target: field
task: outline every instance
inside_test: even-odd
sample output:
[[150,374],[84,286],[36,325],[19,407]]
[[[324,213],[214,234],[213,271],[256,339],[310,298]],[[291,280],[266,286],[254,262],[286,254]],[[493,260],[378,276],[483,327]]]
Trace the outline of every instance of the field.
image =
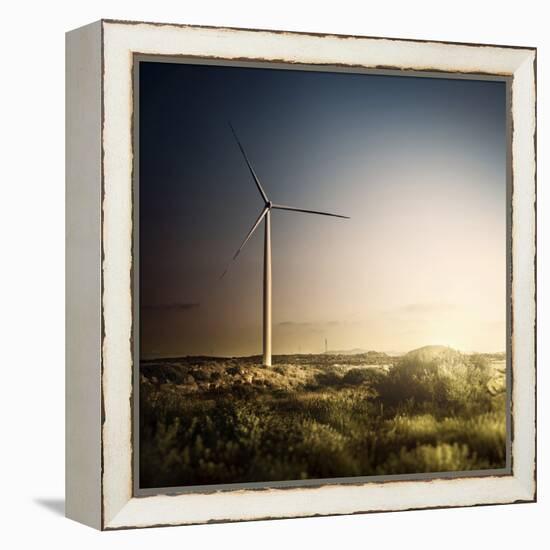
[[140,484],[142,488],[395,474],[504,468],[506,456],[506,403],[504,354],[463,354],[449,348],[431,345],[398,357],[375,352],[347,355],[334,354],[275,356],[273,367],[262,367],[260,357],[234,358],[192,357],[143,361],[140,367]]

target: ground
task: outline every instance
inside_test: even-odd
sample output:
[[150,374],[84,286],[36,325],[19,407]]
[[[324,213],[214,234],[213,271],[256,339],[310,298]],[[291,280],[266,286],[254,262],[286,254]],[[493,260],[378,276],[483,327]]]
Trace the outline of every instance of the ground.
[[234,358],[191,357],[142,361],[140,368],[140,487],[159,487],[397,474],[408,473],[481,470],[506,467],[505,354],[463,354],[449,348],[430,346],[398,357],[375,352],[347,355],[335,354],[275,356],[272,367],[262,367],[260,357]]

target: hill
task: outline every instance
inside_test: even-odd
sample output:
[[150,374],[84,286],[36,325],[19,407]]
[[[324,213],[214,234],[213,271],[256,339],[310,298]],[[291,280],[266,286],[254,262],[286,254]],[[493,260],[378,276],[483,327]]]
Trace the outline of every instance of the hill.
[[408,352],[404,357],[411,359],[416,359],[426,363],[434,360],[444,360],[455,359],[463,355],[458,351],[448,346],[436,345],[428,345]]
[[353,348],[355,349],[343,350],[329,350],[325,352],[324,351],[324,355],[359,355],[361,354],[374,353],[362,348]]

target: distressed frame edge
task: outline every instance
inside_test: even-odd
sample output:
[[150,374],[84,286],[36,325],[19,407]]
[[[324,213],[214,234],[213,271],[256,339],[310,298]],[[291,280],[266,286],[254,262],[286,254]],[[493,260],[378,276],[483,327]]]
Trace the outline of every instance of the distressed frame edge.
[[97,21],[66,33],[65,38],[65,132],[66,169],[65,182],[65,237],[66,247],[65,328],[66,334],[65,353],[65,516],[97,529],[103,528],[102,516],[101,371],[101,348],[102,330],[101,307],[102,282],[101,265],[101,241],[102,121],[102,21]]
[[348,39],[385,40],[403,42],[439,44],[476,47],[484,47],[504,49],[527,50],[535,51],[538,49],[534,46],[514,45],[452,41],[448,41],[436,39],[423,39],[391,37],[386,37],[367,35],[328,33],[305,31],[293,31],[282,29],[250,28],[246,27],[220,26],[164,22],[142,21],[128,20],[112,18],[105,18],[100,21],[107,24],[132,25],[146,25],[162,27],[189,28],[212,30],[241,31],[256,33],[269,33],[273,34],[307,36],[322,38],[327,38],[325,37]]
[[[291,515],[269,516],[254,516],[248,517],[240,516],[236,518],[227,517],[227,518],[210,519],[203,521],[186,520],[182,519],[165,523],[154,522],[137,524],[131,518],[134,506],[138,500],[142,503],[148,500],[156,499],[159,497],[130,497],[122,507],[115,514],[109,513],[109,517],[102,524],[102,528],[107,529],[118,529],[136,527],[142,527],[166,525],[173,525],[195,523],[204,523],[222,521],[236,521],[260,519],[291,517],[309,517],[317,515],[336,515],[354,513],[365,513],[377,511],[397,511],[398,509],[369,508],[364,510],[326,513],[308,513],[304,515],[293,513]],[[532,478],[521,476],[524,482],[514,474],[513,476],[507,476],[507,479],[513,478],[517,483],[512,487],[514,494],[507,499],[503,500],[496,500],[486,499],[482,502],[475,502],[462,504],[438,505],[414,506],[406,509],[417,509],[445,507],[468,506],[516,502],[530,502],[536,500],[536,447],[533,451]],[[533,96],[533,108],[536,104],[536,81],[535,77],[536,73],[535,69],[536,65],[536,48],[515,48],[521,50],[523,54],[523,62],[509,74],[514,77],[513,85],[514,91],[524,86],[530,86],[529,77],[533,76],[532,84],[534,85]],[[526,191],[532,191],[534,200],[536,197],[536,165],[531,167],[535,175],[535,179],[530,182],[527,175],[524,183],[519,182],[526,187]],[[522,140],[519,144],[514,138],[513,143],[514,161],[517,159],[518,155],[526,145]],[[149,25],[141,23],[126,23],[114,22],[106,20],[101,22],[103,27],[107,24],[111,26],[129,25]],[[519,82],[520,70],[525,68],[526,65],[532,67],[532,74],[527,69],[526,79]],[[287,33],[283,31],[261,31],[266,33],[279,32],[284,35],[291,34],[298,37],[306,37],[310,35],[303,33]],[[533,236],[533,247],[530,252],[536,260],[536,227]],[[532,310],[526,313],[533,313],[533,327],[536,322],[536,302],[530,306]],[[532,120],[533,134],[536,140],[536,112],[533,120]],[[405,42],[415,42],[405,39],[386,39],[401,43]],[[248,31],[240,29],[233,29],[238,34],[247,34]],[[188,30],[192,30],[198,28],[186,25],[181,28]],[[214,33],[221,29],[214,27],[206,28]],[[533,146],[533,156],[532,160],[536,163],[536,151]],[[536,437],[536,410],[533,418]],[[351,38],[340,35],[335,35],[338,39]],[[445,42],[441,43],[436,44],[452,45],[452,43]],[[514,173],[514,185],[518,187],[518,182],[516,182]],[[302,491],[310,491],[313,489],[296,489]],[[368,41],[368,37],[356,37]],[[464,481],[462,478],[455,481],[460,482]],[[403,483],[409,483],[417,484],[417,481]],[[105,498],[101,504],[105,507]],[[515,258],[515,247],[512,254]],[[327,487],[319,489],[325,491]],[[373,40],[385,40],[382,38]],[[166,497],[174,499],[178,497]],[[468,46],[476,46],[474,45],[468,44]],[[516,98],[516,93],[512,95]],[[437,479],[433,481],[437,484]],[[526,475],[530,472],[524,472]],[[429,41],[425,42],[434,43]],[[529,111],[529,105],[527,107]]]
[[[132,51],[132,91],[133,103],[132,124],[133,162],[132,184],[133,202],[132,206],[133,218],[132,251],[134,262],[139,264],[139,216],[135,214],[139,207],[139,116],[136,110],[139,103],[139,82],[140,66],[141,62],[193,64],[228,67],[265,68],[289,71],[330,72],[359,75],[407,76],[420,78],[466,80],[476,79],[503,83],[506,87],[506,134],[507,143],[506,184],[507,188],[506,207],[508,218],[506,226],[506,246],[510,246],[506,253],[506,277],[507,281],[506,298],[507,314],[506,325],[507,343],[506,347],[507,361],[506,448],[506,465],[501,468],[478,470],[391,475],[353,476],[345,478],[335,478],[244,483],[186,486],[174,486],[152,489],[139,487],[139,437],[135,437],[139,429],[139,390],[139,369],[133,368],[133,422],[132,441],[133,463],[133,496],[139,498],[148,496],[222,492],[246,490],[318,488],[333,485],[352,485],[380,483],[387,484],[404,481],[424,481],[428,480],[500,477],[512,475],[511,428],[511,337],[510,323],[512,316],[511,284],[508,279],[511,263],[512,182],[511,151],[512,139],[511,124],[512,104],[511,100],[512,76],[465,73],[457,73],[409,70],[352,68],[339,66],[302,64],[298,62],[292,64],[257,60],[229,60],[199,56],[189,57],[181,55],[147,54]],[[139,359],[139,306],[136,299],[139,295],[139,269],[134,269],[132,275],[132,309],[133,319],[132,336],[134,365]]]
[[[518,379],[528,396],[518,400],[521,388],[513,386],[512,405],[512,434],[514,435],[515,424],[519,417],[532,428],[532,437],[528,438],[528,456],[520,454],[522,462],[518,464],[519,475],[524,476],[523,482],[531,495],[530,502],[537,502],[537,225],[537,51],[535,47],[525,58],[523,62],[514,73],[512,88],[512,115],[515,109],[522,111],[516,119],[512,116],[512,180],[513,184],[512,199],[512,327],[512,374],[515,378],[521,367],[528,371]],[[517,299],[520,303],[519,314],[525,308],[530,316],[519,323],[515,323],[517,311],[513,309]],[[522,346],[529,361],[525,365],[515,364],[515,354]],[[519,413],[514,413],[514,408],[518,409]]]

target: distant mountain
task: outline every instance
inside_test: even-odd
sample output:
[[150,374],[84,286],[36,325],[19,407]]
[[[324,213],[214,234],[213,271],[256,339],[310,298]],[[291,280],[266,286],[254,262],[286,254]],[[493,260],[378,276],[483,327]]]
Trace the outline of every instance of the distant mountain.
[[363,354],[368,352],[369,351],[361,348],[353,348],[355,349],[345,350],[329,350],[323,353],[326,355],[352,355]]
[[329,350],[326,352],[324,352],[324,355],[364,355],[364,354],[380,356],[381,355],[386,355],[385,353],[376,351],[359,348],[354,348],[349,350]]

